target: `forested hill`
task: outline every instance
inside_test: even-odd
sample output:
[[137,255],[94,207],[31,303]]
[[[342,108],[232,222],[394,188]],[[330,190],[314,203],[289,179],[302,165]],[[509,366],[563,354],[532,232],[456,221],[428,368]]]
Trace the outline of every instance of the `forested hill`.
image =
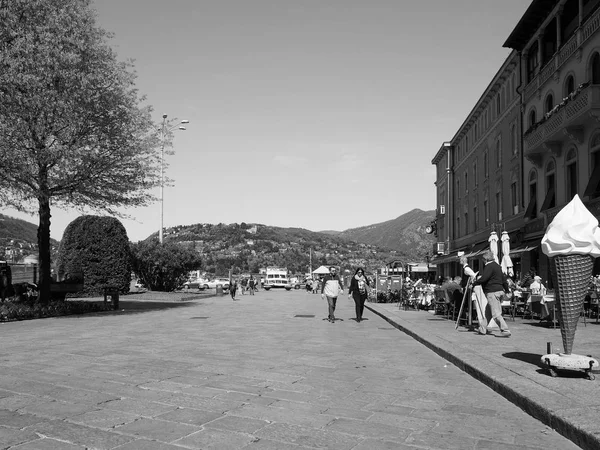
[[[286,267],[297,274],[307,272],[312,259],[313,270],[322,264],[337,265],[349,268],[363,266],[372,269],[380,267],[392,258],[403,256],[396,252],[363,243],[356,243],[342,237],[329,235],[298,228],[283,228],[257,224],[199,224],[170,228],[165,231],[165,241],[179,242],[193,247],[203,255],[203,269],[218,274],[226,274],[231,267],[236,271],[248,271],[257,272],[259,268],[270,266],[279,266]],[[153,235],[148,239],[157,237]]]
[[425,233],[425,227],[431,223],[435,218],[435,210],[427,211],[423,211],[419,209],[414,209],[394,219],[380,223],[346,230],[336,235],[337,236],[355,241],[386,248],[410,255],[414,258],[423,258],[423,256],[432,250],[433,244],[437,239],[434,235]]

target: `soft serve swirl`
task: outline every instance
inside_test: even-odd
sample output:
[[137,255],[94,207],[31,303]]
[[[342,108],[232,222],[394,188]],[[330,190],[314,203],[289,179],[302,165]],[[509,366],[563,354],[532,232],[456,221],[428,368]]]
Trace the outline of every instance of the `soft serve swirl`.
[[546,230],[546,233],[542,239],[541,244],[543,253],[549,257],[573,254],[588,254],[596,257],[600,257],[600,228],[598,228],[598,221],[583,204],[578,195],[575,195],[573,199],[564,207],[560,210]]

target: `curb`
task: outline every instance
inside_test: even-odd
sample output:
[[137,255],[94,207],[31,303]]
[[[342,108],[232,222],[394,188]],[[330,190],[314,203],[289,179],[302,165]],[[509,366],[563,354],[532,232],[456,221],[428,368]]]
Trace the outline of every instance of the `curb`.
[[386,321],[400,331],[411,337],[477,380],[483,383],[539,421],[555,430],[560,434],[585,450],[600,450],[600,436],[596,436],[581,429],[574,424],[527,397],[481,370],[466,362],[462,359],[412,331],[365,303],[366,308]]

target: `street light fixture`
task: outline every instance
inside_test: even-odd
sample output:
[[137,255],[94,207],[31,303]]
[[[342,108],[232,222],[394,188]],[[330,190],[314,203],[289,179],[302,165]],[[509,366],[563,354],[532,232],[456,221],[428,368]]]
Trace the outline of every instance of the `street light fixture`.
[[186,127],[180,124],[188,124],[190,120],[182,120],[176,125],[169,125],[167,122],[167,114],[163,114],[163,119],[161,129],[161,149],[160,172],[160,218],[159,241],[161,245],[163,244],[164,200],[164,156],[165,140],[168,133],[175,130],[186,130]]

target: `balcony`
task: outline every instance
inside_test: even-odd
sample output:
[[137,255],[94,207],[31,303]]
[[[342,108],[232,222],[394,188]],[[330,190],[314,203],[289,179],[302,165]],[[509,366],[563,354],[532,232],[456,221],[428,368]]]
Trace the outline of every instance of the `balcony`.
[[574,142],[582,145],[585,125],[591,122],[600,122],[600,85],[583,85],[578,90],[571,94],[567,100],[556,106],[550,114],[542,121],[538,122],[534,128],[527,131],[524,137],[524,156],[540,168],[545,154],[551,154],[560,158],[565,143]]
[[537,75],[525,86],[524,93],[524,100],[526,104],[537,94],[539,94],[541,90],[547,82],[554,79],[558,72],[557,72],[600,28],[600,8],[588,18],[585,21],[575,34],[569,38],[546,64],[542,67]]

